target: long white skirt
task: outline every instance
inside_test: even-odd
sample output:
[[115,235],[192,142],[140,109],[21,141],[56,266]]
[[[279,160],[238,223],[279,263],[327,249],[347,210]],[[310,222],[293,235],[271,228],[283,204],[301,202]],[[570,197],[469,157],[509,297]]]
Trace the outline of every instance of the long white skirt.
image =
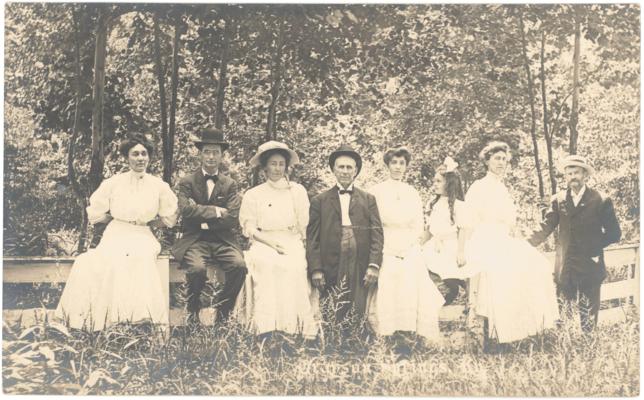
[[519,340],[534,335],[554,326],[559,314],[553,274],[553,267],[546,257],[524,240],[513,238],[504,229],[484,228],[475,230],[471,238],[466,245],[467,270],[480,272],[471,280],[471,305],[475,313],[488,318],[490,337],[497,337],[499,342],[509,342]]
[[114,220],[108,225],[98,246],[77,257],[72,268],[55,314],[57,318],[68,320],[71,327],[79,329],[100,330],[119,322],[137,322],[150,321],[154,323],[168,324],[168,300],[156,263],[156,258],[160,251],[160,245],[148,227],[134,225]]
[[426,242],[422,247],[424,261],[428,270],[440,276],[441,280],[450,279],[459,279],[463,280],[470,277],[468,269],[460,268],[457,264],[457,256],[458,244],[456,236],[441,240],[437,238],[433,238]]
[[276,331],[292,334],[300,334],[308,338],[314,338],[318,332],[318,323],[314,316],[316,303],[313,299],[313,293],[308,279],[305,249],[298,235],[285,231],[267,232],[285,245],[286,253],[282,255],[263,243],[254,242],[244,256],[248,272],[244,286],[236,301],[235,312],[236,317],[253,332],[257,334]]
[[419,247],[415,247],[404,259],[385,254],[382,265],[380,269],[377,287],[370,292],[368,303],[368,320],[375,331],[380,335],[391,335],[398,331],[415,332],[431,341],[439,341],[441,337],[439,327],[439,313],[444,303],[444,298],[431,279],[428,273]]

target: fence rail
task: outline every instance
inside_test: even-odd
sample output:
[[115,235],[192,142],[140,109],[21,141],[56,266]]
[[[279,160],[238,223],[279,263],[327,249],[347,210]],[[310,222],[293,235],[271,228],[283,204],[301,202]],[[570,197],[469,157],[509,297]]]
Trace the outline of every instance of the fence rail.
[[[3,257],[3,283],[62,283],[66,281],[73,263],[74,257]],[[639,292],[639,244],[614,246],[605,249],[605,260],[608,270],[619,268],[627,270],[626,279],[602,284],[601,301],[619,299],[624,299],[626,303],[633,304],[639,308],[640,297]],[[185,317],[184,310],[177,308],[170,308],[170,283],[184,282],[184,272],[178,268],[177,264],[170,256],[160,256],[157,260],[157,266],[163,281],[170,312],[170,320],[173,325],[183,325]],[[30,308],[26,309],[3,309],[3,321],[9,323],[19,322],[24,326],[29,326],[43,319],[47,313],[50,317],[54,310],[41,308]],[[624,307],[619,306],[602,309],[599,316],[600,323],[611,323],[623,321],[626,317]],[[457,320],[463,315],[464,307],[459,305],[444,306],[440,315],[441,320]],[[212,323],[213,315],[212,309],[203,309],[201,318],[206,323]],[[223,281],[223,275],[217,271],[211,278]],[[554,264],[554,253],[547,253],[548,256]]]

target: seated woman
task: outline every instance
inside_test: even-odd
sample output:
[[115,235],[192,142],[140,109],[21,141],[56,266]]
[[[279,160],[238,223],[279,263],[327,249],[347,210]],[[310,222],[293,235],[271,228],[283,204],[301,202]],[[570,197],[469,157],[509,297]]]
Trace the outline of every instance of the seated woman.
[[260,146],[257,153],[250,161],[251,166],[261,166],[266,178],[266,182],[248,190],[243,197],[239,215],[240,223],[244,235],[251,240],[251,247],[245,254],[246,265],[249,271],[244,290],[248,294],[246,298],[245,310],[241,309],[240,301],[238,301],[238,310],[250,325],[251,330],[262,337],[274,332],[303,335],[306,339],[314,339],[318,330],[310,300],[311,290],[307,275],[307,268],[304,243],[309,217],[309,202],[307,193],[303,186],[289,181],[286,175],[289,166],[299,163],[299,156],[285,144],[274,141],[270,141]]
[[371,325],[379,335],[390,336],[397,332],[414,333],[430,341],[440,341],[440,336],[438,318],[444,299],[428,274],[421,255],[420,244],[423,234],[423,210],[420,195],[412,186],[402,181],[411,157],[410,153],[405,147],[387,150],[384,156],[384,161],[389,170],[389,179],[369,189],[376,198],[384,232],[383,262],[379,272],[378,285],[370,294],[368,318]]
[[428,223],[431,236],[430,240],[423,246],[423,250],[428,270],[440,276],[443,282],[448,287],[448,292],[445,298],[445,305],[451,304],[459,294],[459,288],[465,286],[466,275],[461,267],[464,263],[464,234],[462,229],[465,219],[465,213],[461,180],[457,169],[458,165],[451,157],[447,157],[442,165],[438,168],[434,179],[433,190],[436,195],[434,199],[430,202]]
[[487,175],[471,185],[466,196],[466,204],[468,215],[468,240],[465,247],[466,270],[476,275],[470,280],[470,318],[474,314],[487,320],[487,336],[496,339],[501,343],[516,341],[541,332],[554,326],[559,315],[553,276],[553,268],[547,258],[525,241],[515,237],[512,233],[516,224],[517,208],[504,180],[511,155],[509,146],[503,142],[493,141],[480,152],[480,157],[487,167]]
[[133,135],[120,146],[120,152],[127,160],[129,171],[121,173],[103,181],[90,198],[90,204],[87,208],[88,218],[91,224],[108,223],[98,247],[78,256],[74,263],[55,314],[59,318],[68,321],[70,327],[95,331],[104,329],[119,322],[149,322],[168,325],[168,299],[155,261],[162,247],[150,230],[151,226],[174,226],[177,218],[177,198],[167,183],[159,178],[145,173],[154,147],[143,135]]

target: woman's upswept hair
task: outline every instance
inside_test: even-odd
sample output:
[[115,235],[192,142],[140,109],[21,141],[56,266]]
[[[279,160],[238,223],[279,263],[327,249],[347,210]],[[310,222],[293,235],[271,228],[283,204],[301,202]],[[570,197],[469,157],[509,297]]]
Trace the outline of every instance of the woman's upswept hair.
[[399,147],[393,148],[387,150],[384,155],[383,158],[385,165],[389,165],[393,157],[402,157],[406,160],[406,165],[409,165],[411,158],[411,153],[404,145]]
[[496,153],[501,151],[507,154],[509,160],[512,156],[510,146],[506,143],[502,141],[491,141],[483,148],[479,154],[479,159],[485,162],[489,160],[492,155]]
[[[450,218],[452,225],[455,224],[454,207],[456,200],[464,201],[464,196],[460,174],[456,169],[448,171],[445,165],[442,165],[437,168],[436,173],[444,177],[446,184],[446,191],[450,213]],[[437,194],[430,204],[430,213],[434,206],[438,201],[442,195]]]
[[129,135],[125,140],[123,140],[119,147],[119,152],[126,158],[128,157],[130,149],[131,149],[137,145],[140,144],[145,147],[148,152],[148,156],[151,158],[154,150],[154,146],[152,142],[148,140],[146,136],[140,133],[134,133]]

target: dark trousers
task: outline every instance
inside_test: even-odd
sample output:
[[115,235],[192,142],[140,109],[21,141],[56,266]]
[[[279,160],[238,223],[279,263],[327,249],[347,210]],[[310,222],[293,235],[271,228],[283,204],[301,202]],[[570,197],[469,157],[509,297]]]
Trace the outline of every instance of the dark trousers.
[[198,315],[202,307],[201,294],[208,280],[207,273],[207,267],[217,267],[225,272],[225,282],[216,298],[218,318],[227,319],[235,304],[236,299],[244,282],[247,271],[242,253],[236,248],[226,243],[219,241],[200,240],[194,243],[185,253],[182,265],[186,272],[186,280],[188,296],[187,311],[192,315]]
[[346,302],[340,309],[338,313],[340,318],[345,318],[352,308],[360,319],[364,316],[366,309],[368,290],[364,285],[363,276],[360,274],[357,257],[357,244],[352,227],[343,227],[342,231],[340,255],[338,270],[338,281],[335,285],[339,287],[344,286],[344,294],[341,299]]
[[466,284],[464,280],[449,278],[443,280],[443,284],[447,287],[448,291],[444,298],[446,299],[444,305],[449,305],[455,300],[459,293],[459,288],[461,287],[466,288]]
[[[359,268],[357,264],[357,247],[355,238],[352,227],[343,227],[342,232],[340,258],[337,277],[335,282],[327,282],[327,288],[321,291],[321,300],[325,299],[333,293],[335,295],[334,314],[335,322],[341,324],[344,337],[349,334],[354,322],[361,321],[364,317],[366,306],[368,290],[364,285],[359,272]],[[356,321],[351,321],[355,318]]]
[[[564,300],[563,304],[566,308],[571,306],[578,309],[580,316],[581,327],[584,332],[591,332],[597,323],[601,297],[600,298],[601,285],[603,280],[603,276],[597,276],[597,274],[569,273],[563,283],[557,285],[557,291],[559,296]],[[565,308],[562,312],[564,314]]]

